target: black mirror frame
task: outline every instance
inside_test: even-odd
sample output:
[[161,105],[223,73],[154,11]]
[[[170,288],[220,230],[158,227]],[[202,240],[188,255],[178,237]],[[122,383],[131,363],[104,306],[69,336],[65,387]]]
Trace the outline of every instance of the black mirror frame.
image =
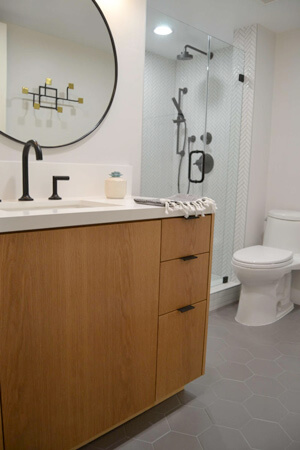
[[[42,145],[43,148],[48,148],[52,149],[59,148],[71,145],[76,143],[82,140],[92,133],[98,128],[105,118],[113,102],[116,91],[118,79],[118,64],[116,48],[112,33],[103,12],[95,0],[91,0],[97,9],[103,20],[106,26],[111,42],[114,57],[115,67],[115,79],[111,97],[107,107],[102,116],[96,125],[88,132],[81,137],[69,143],[55,146],[50,146]],[[23,145],[26,143],[7,134],[0,130],[0,134],[10,139]]]

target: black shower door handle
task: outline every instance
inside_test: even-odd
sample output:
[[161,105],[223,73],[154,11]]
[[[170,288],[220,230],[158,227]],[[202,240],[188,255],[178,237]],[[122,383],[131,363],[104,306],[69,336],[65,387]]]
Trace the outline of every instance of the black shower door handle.
[[[204,176],[205,172],[204,167],[205,169],[205,153],[204,151],[196,150],[189,153],[189,163],[188,174],[188,178],[191,183],[202,183],[204,180]],[[202,159],[203,163],[202,164],[202,176],[200,180],[194,180],[191,178],[192,162],[192,155],[195,154],[202,154]]]

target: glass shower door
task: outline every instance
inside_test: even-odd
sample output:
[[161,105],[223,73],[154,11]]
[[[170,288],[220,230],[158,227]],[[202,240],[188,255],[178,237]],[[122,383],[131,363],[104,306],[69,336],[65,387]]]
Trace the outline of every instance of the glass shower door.
[[239,163],[240,133],[243,92],[243,83],[239,74],[244,74],[244,55],[243,51],[215,38],[210,37],[210,51],[214,56],[209,60],[208,81],[207,112],[206,128],[207,138],[205,149],[210,165],[206,170],[212,170],[205,174],[205,180],[203,184],[203,195],[211,197],[216,201],[218,209],[215,218],[215,225],[212,272],[212,285],[217,285],[230,280],[232,275],[231,262],[233,249],[236,215],[236,199]]
[[[141,174],[141,195],[159,198],[188,193],[199,197],[206,196],[215,200],[218,208],[215,217],[212,284],[216,285],[230,280],[232,275],[231,262],[233,251],[236,216],[236,199],[238,175],[241,115],[243,85],[238,76],[243,73],[244,61],[244,52],[230,45],[214,38],[192,27],[148,7],[147,16],[147,25],[144,82],[143,135]],[[173,33],[167,36],[155,36],[153,30],[157,23],[166,23],[173,29]],[[189,155],[191,154],[191,178],[197,181],[201,180],[203,173],[203,157],[199,151],[205,151],[204,178],[203,183],[190,183],[189,178]]]

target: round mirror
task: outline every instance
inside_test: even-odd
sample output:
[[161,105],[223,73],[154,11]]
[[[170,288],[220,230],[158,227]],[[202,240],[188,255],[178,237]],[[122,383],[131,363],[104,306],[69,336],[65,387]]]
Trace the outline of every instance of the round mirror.
[[106,115],[112,103],[117,83],[117,58],[113,38],[107,22],[95,0],[0,0],[0,134],[22,143],[34,138],[42,147],[60,147],[74,143],[84,138],[98,127]]

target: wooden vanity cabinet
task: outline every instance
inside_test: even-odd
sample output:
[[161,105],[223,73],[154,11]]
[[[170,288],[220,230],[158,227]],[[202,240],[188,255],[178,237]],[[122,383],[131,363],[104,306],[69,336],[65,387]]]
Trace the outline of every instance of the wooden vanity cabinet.
[[[78,448],[182,389],[184,385],[204,372],[213,223],[213,215],[193,220],[180,218],[1,234],[0,241],[0,372],[3,430],[5,447],[1,448],[1,427],[0,432],[0,450],[69,450]],[[190,304],[193,308],[185,313],[177,310]],[[198,258],[181,260],[192,253]]]
[[1,367],[0,371],[5,450],[69,450],[81,445],[121,422],[154,404],[156,369],[160,239],[161,221],[140,222],[4,234],[0,236],[0,343]]
[[206,300],[193,305],[191,309],[184,312],[177,311],[177,310],[159,317],[158,355],[157,364],[157,384],[156,397],[158,400],[163,398],[180,387],[201,376],[203,365],[204,341],[205,331],[206,309]]

